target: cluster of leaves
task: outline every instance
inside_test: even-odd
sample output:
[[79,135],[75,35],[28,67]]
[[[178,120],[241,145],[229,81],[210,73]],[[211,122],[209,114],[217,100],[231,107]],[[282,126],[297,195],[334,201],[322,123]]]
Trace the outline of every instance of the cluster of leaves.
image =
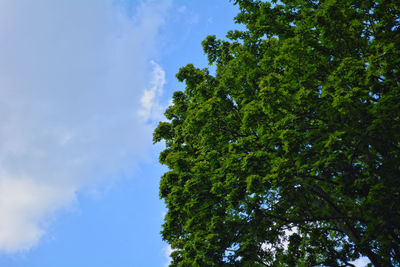
[[165,140],[166,148],[160,155],[160,162],[170,168],[161,178],[160,195],[165,201],[168,209],[161,236],[174,248],[172,266],[354,266],[349,262],[363,255],[368,257],[374,266],[400,266],[400,14],[400,2],[396,0],[286,0],[277,1],[235,0],[241,11],[235,19],[246,26],[246,31],[229,31],[226,42],[209,35],[202,43],[210,63],[216,65],[216,75],[211,75],[208,70],[188,65],[180,69],[177,78],[186,83],[185,92],[174,92],[173,103],[165,112],[168,122],[160,122],[154,134],[154,142]]

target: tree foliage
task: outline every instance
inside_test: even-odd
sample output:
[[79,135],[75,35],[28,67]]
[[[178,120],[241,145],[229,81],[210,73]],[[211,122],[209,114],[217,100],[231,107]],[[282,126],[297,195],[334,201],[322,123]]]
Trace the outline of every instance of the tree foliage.
[[210,64],[216,65],[216,73],[212,74],[206,69],[199,69],[190,64],[180,69],[177,78],[186,83],[186,91],[173,93],[173,104],[164,112],[169,122],[161,122],[154,133],[154,142],[165,140],[166,148],[160,155],[160,162],[170,168],[161,178],[160,193],[168,208],[161,236],[174,248],[172,266],[353,266],[349,262],[363,256],[368,257],[374,266],[400,266],[400,2],[396,0],[285,0],[277,1],[235,0],[241,11],[234,20],[247,28],[242,31],[232,31],[227,34],[227,40],[218,40],[211,35],[202,42]]

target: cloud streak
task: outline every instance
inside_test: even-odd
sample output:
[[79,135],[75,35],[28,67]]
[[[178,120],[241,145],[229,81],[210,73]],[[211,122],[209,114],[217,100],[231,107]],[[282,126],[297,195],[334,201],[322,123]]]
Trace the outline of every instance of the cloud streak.
[[146,89],[143,93],[141,100],[141,108],[138,113],[141,118],[145,121],[159,121],[163,119],[163,113],[166,107],[164,107],[159,103],[159,99],[163,92],[163,89],[166,82],[165,77],[165,71],[158,64],[151,60],[153,66],[152,79],[150,85],[150,89]]
[[[154,104],[149,110],[141,99],[143,92],[153,77],[154,96],[161,92],[165,79],[161,66],[149,64],[157,48],[157,32],[164,22],[164,16],[168,7],[166,3],[145,2],[137,6],[132,17],[124,12],[122,7],[109,1],[36,1],[30,0],[12,1],[0,1],[0,218],[0,252],[14,252],[29,249],[37,243],[44,232],[47,217],[74,202],[76,192],[84,187],[100,180],[131,172],[151,144],[151,129],[138,114],[145,105],[148,119],[154,115]],[[155,66],[153,74],[160,76],[153,76],[150,69]]]

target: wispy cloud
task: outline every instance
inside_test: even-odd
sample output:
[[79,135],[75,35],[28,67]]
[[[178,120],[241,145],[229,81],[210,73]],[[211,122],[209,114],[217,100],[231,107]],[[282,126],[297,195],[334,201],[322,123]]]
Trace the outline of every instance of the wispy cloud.
[[144,121],[158,121],[163,119],[163,113],[165,109],[160,103],[159,99],[163,92],[163,89],[166,81],[165,78],[165,71],[158,64],[151,60],[153,66],[152,79],[150,84],[150,88],[145,90],[141,98],[141,109],[139,110],[139,114]]
[[166,260],[164,265],[165,267],[169,266],[172,260],[171,255],[171,254],[174,250],[172,249],[171,245],[166,245],[163,249],[164,254],[165,258],[165,260]]
[[77,191],[99,179],[117,176],[123,172],[131,172],[151,143],[151,127],[145,124],[137,114],[144,103],[140,101],[143,91],[153,77],[150,70],[155,66],[156,79],[154,83],[156,93],[160,92],[164,80],[162,69],[157,65],[148,64],[157,49],[157,33],[164,20],[164,13],[167,7],[166,3],[145,2],[137,6],[131,17],[117,4],[106,0],[92,1],[41,1],[26,0],[16,1],[0,1],[0,219],[0,252],[12,252],[29,249],[36,244],[45,231],[44,225],[50,215],[73,202]]

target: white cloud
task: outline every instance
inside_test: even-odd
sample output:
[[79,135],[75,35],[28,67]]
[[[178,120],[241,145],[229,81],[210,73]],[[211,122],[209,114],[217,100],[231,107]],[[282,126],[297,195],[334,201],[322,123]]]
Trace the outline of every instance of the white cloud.
[[73,188],[65,188],[49,184],[42,184],[38,181],[28,178],[20,179],[1,174],[0,179],[0,209],[1,213],[4,217],[0,220],[0,251],[11,252],[28,249],[37,243],[44,230],[38,226],[43,222],[43,218],[51,212],[53,212],[71,201],[71,197],[74,193]]
[[[146,152],[151,143],[151,126],[145,124],[138,115],[138,110],[141,106],[140,99],[143,91],[152,77],[150,59],[154,57],[157,49],[157,33],[164,20],[168,3],[142,2],[130,17],[119,5],[106,0],[84,1],[7,0],[0,2],[0,219],[0,252],[14,252],[28,249],[35,245],[43,234],[49,216],[73,202],[77,191],[103,179],[117,176],[122,173],[131,173],[138,161],[146,156]],[[156,69],[160,75],[163,71],[156,65]],[[162,89],[157,84],[157,94]]]
[[163,266],[167,266],[166,267],[170,265],[171,261],[172,261],[171,254],[174,250],[172,249],[171,245],[168,245],[163,248],[164,255],[166,259],[165,265]]
[[141,116],[144,121],[158,121],[163,119],[163,113],[165,109],[159,102],[159,97],[162,95],[164,86],[166,81],[165,78],[165,72],[158,64],[151,60],[153,66],[152,79],[150,85],[150,89],[146,89],[143,93],[141,100],[141,108],[139,111],[139,116]]

